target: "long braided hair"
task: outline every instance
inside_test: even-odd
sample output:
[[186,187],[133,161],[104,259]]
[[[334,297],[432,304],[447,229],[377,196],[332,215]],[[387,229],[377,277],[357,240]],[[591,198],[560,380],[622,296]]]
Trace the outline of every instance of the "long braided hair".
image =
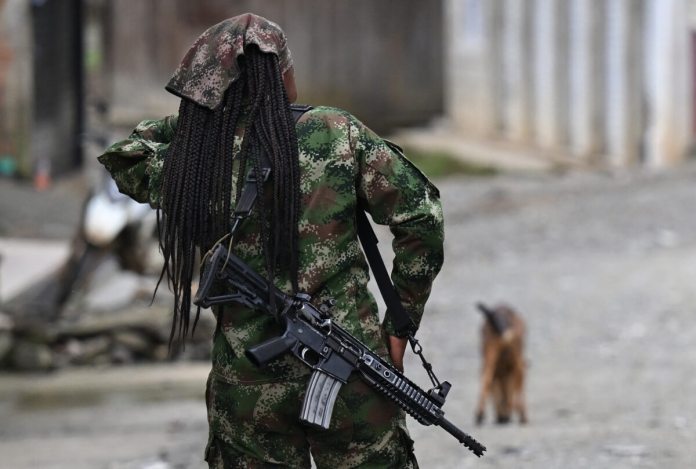
[[[257,209],[259,214],[261,239],[266,265],[266,273],[271,282],[278,273],[290,277],[293,289],[297,291],[297,228],[300,202],[298,149],[294,123],[276,54],[261,52],[256,45],[248,45],[238,60],[242,74],[227,89],[223,102],[213,111],[186,98],[181,99],[177,131],[164,160],[161,206],[158,210],[158,230],[164,265],[159,281],[166,275],[174,294],[173,320],[170,337],[170,346],[178,328],[179,339],[185,338],[189,329],[191,301],[191,285],[197,266],[197,252],[205,252],[229,232],[233,209],[232,198],[238,202],[247,171],[255,172],[258,187]],[[263,180],[260,176],[263,153],[271,167],[272,204],[265,203]],[[241,123],[245,128],[237,169],[234,175],[232,152],[235,133]],[[236,177],[236,193],[232,194],[232,177]],[[192,333],[200,314],[199,306],[193,325]]]

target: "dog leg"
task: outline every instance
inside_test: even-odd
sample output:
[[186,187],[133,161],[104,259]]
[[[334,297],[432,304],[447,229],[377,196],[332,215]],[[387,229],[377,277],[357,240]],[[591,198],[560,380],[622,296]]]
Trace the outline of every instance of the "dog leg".
[[524,388],[525,372],[525,364],[523,359],[519,359],[520,362],[516,368],[515,379],[515,408],[519,416],[519,420],[521,424],[526,424],[528,421]]
[[505,375],[498,378],[496,382],[498,392],[496,398],[496,422],[499,424],[505,424],[509,423],[511,419],[513,401],[513,386],[512,377],[507,372]]
[[493,346],[486,346],[484,349],[484,356],[481,382],[481,386],[479,398],[476,415],[476,424],[479,425],[483,423],[485,416],[485,405],[491,391],[491,387],[493,383],[495,368],[499,353],[497,347]]

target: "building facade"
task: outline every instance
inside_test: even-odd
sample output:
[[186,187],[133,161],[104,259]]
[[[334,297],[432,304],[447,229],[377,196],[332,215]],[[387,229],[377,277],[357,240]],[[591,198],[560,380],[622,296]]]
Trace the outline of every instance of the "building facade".
[[693,1],[683,0],[447,0],[445,17],[448,49],[446,81],[446,113],[455,130],[477,139],[509,142],[576,163],[613,167],[649,166],[656,167],[676,164],[688,156],[693,140],[694,88],[693,68],[694,44],[691,40]]

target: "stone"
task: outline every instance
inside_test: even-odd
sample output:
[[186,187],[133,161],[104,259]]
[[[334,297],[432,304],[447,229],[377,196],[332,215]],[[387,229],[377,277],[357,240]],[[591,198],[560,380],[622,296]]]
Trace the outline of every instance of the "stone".
[[46,371],[54,368],[54,357],[52,351],[46,344],[24,340],[17,340],[12,349],[10,360],[10,366],[15,369],[22,371]]

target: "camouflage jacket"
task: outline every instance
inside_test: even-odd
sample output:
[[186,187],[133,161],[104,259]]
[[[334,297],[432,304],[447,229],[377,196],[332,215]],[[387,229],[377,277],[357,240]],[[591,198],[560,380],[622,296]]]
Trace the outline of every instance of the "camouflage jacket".
[[[359,201],[376,223],[389,226],[393,236],[394,261],[391,275],[405,309],[418,325],[434,279],[443,261],[443,219],[438,190],[415,166],[349,113],[335,108],[317,107],[303,114],[296,126],[300,156],[302,209],[299,225],[299,288],[311,295],[318,304],[329,298],[337,300],[332,314],[336,321],[377,352],[386,355],[384,333],[394,333],[388,320],[380,325],[376,302],[367,287],[370,272],[357,238],[355,216]],[[262,370],[255,369],[242,354],[246,348],[280,333],[272,317],[231,304],[214,310],[219,323],[213,347],[214,373],[229,382],[265,382],[304,375],[308,372],[299,361],[287,356]],[[163,159],[176,127],[176,115],[164,119],[140,123],[128,139],[111,145],[98,159],[110,171],[121,191],[142,202],[158,205]],[[258,223],[253,215],[244,222],[236,240],[234,252],[262,273],[264,264],[257,229]],[[238,129],[233,153],[239,152],[244,129]],[[278,286],[289,292],[289,282],[277,279]]]

